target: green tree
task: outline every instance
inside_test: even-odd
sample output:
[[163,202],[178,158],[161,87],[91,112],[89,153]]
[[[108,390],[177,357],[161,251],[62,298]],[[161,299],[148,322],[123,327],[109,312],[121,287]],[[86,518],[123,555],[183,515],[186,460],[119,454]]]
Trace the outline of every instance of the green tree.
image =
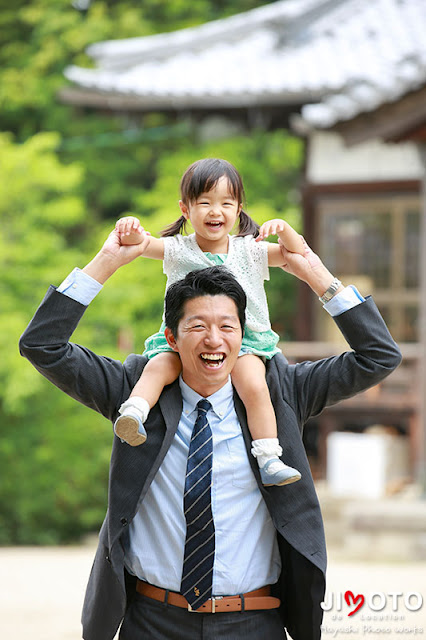
[[[58,273],[70,262],[81,261],[83,252],[74,245],[73,237],[84,222],[84,204],[74,193],[83,176],[82,168],[76,164],[62,166],[55,152],[60,140],[56,134],[37,134],[21,145],[15,144],[10,135],[2,134],[0,138],[0,218],[1,222],[0,255],[2,278],[0,286],[1,311],[0,320],[0,422],[2,426],[0,445],[0,466],[3,472],[0,487],[0,543],[52,542],[69,537],[73,531],[84,529],[84,521],[91,529],[101,516],[99,495],[100,489],[99,475],[106,476],[100,462],[105,456],[105,445],[94,452],[90,465],[84,464],[85,446],[83,411],[78,408],[71,409],[69,400],[60,394],[52,394],[50,386],[18,355],[18,339],[28,320],[30,309],[34,309],[47,283],[56,281]],[[86,486],[78,498],[76,489],[85,479]],[[80,519],[75,519],[76,501],[81,509]],[[102,445],[94,425],[94,438]]]

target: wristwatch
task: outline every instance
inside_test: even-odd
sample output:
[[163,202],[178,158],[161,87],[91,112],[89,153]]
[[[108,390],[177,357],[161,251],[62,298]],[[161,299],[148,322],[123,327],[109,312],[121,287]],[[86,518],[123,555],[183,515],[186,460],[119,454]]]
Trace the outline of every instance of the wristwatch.
[[323,295],[323,296],[319,297],[319,300],[324,304],[325,304],[331,300],[337,292],[342,283],[339,279],[335,277],[330,285]]

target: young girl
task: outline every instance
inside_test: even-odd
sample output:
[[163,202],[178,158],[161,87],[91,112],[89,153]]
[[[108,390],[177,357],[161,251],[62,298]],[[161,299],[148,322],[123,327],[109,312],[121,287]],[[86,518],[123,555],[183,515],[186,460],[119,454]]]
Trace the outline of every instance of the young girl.
[[[287,250],[305,255],[303,239],[283,220],[271,220],[260,227],[243,211],[244,191],[240,175],[231,163],[218,159],[203,159],[192,164],[185,172],[181,181],[180,218],[164,230],[161,239],[152,237],[143,257],[163,260],[164,272],[168,276],[167,287],[193,270],[221,264],[230,270],[243,288],[247,296],[246,324],[240,355],[231,374],[232,382],[246,407],[248,424],[253,441],[251,451],[258,462],[264,486],[289,484],[300,479],[300,473],[282,462],[278,457],[283,453],[277,437],[276,419],[265,377],[264,359],[269,359],[279,352],[277,345],[279,337],[271,328],[263,280],[269,279],[268,266],[282,266],[283,260],[279,244],[259,242],[271,234],[277,234]],[[165,386],[173,382],[181,371],[180,357],[169,346],[164,335],[164,318],[159,333],[147,339],[144,353],[149,361],[129,398],[120,408],[120,415],[114,426],[116,435],[132,446],[142,444],[147,438],[143,425]],[[147,233],[136,218],[129,216],[119,220],[116,225],[122,244],[140,243]],[[190,235],[180,235],[189,219],[195,232]],[[218,366],[215,354],[205,354],[210,366]],[[230,234],[238,220],[238,235]]]

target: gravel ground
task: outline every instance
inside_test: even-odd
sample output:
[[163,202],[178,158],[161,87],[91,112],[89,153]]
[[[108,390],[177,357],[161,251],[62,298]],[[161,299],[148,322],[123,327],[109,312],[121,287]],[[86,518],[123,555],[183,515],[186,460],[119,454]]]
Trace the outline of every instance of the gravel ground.
[[[81,638],[80,614],[85,587],[94,555],[94,548],[90,546],[76,547],[44,548],[0,548],[0,639],[5,640],[77,640]],[[333,599],[333,607],[325,613],[322,638],[326,640],[333,638],[365,639],[370,640],[384,637],[388,639],[426,637],[426,602],[417,610],[421,597],[426,600],[426,563],[396,564],[349,563],[330,553],[327,604]],[[352,616],[347,615],[361,602],[361,594],[365,600],[363,606]],[[349,598],[349,606],[345,603],[344,594]],[[354,596],[347,595],[349,590]],[[398,596],[391,593],[403,594]]]

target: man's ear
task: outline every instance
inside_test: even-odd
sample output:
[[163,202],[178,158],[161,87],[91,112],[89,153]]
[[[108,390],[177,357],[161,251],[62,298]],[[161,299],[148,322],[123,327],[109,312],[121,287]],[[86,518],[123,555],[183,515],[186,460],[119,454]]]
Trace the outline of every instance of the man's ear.
[[189,210],[186,204],[181,200],[179,200],[179,206],[182,214],[186,219],[187,221],[189,218]]
[[179,352],[178,346],[177,345],[176,340],[171,330],[167,327],[165,329],[165,337],[169,345],[175,352]]

